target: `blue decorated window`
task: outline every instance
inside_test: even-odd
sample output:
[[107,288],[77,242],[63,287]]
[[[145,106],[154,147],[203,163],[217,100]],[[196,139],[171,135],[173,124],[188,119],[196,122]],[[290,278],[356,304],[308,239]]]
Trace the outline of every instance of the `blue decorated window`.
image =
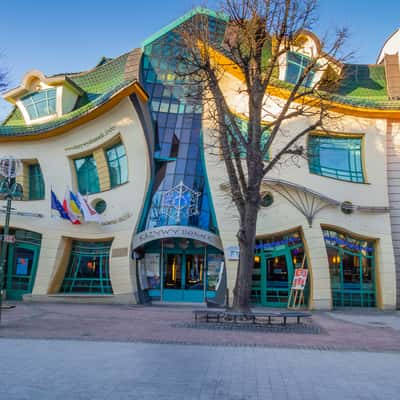
[[365,183],[362,158],[362,137],[337,137],[321,135],[310,135],[308,142],[309,170],[312,173],[340,180],[359,183]]
[[125,183],[128,181],[128,166],[127,157],[123,143],[119,143],[106,150],[106,154],[109,171],[110,177],[110,184],[112,188]]
[[51,88],[29,94],[21,99],[24,106],[31,120],[33,120],[52,115],[56,113],[56,88]]
[[79,192],[84,195],[94,193],[100,192],[100,187],[98,174],[95,160],[92,154],[88,156],[74,160],[77,178]]
[[[287,67],[286,72],[285,81],[294,84],[296,84],[302,75],[304,71],[304,69],[308,66],[310,62],[310,58],[302,54],[291,51],[287,53]],[[314,71],[310,71],[304,81],[302,86],[311,87],[314,79],[315,73]]]
[[29,167],[29,200],[39,200],[44,199],[45,195],[43,175],[39,164],[30,164]]

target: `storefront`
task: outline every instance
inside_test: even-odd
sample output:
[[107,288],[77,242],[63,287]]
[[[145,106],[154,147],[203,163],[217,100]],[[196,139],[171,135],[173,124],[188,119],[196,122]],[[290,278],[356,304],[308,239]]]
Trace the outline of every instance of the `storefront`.
[[325,229],[323,232],[327,251],[330,273],[332,291],[333,307],[376,307],[375,249],[373,240],[355,238],[346,233],[333,230]]
[[6,291],[6,295],[7,299],[17,300],[21,300],[23,295],[32,292],[35,280],[41,245],[41,234],[20,229],[14,230],[10,229],[10,235],[15,237],[15,243],[9,243],[7,250],[7,258],[4,282],[4,287]]
[[[288,302],[289,295],[295,269],[302,267],[307,268],[307,261],[305,257],[303,242],[299,232],[293,232],[282,236],[274,236],[267,238],[257,239],[255,250],[252,287],[251,294],[251,303],[258,306],[286,307]],[[308,305],[308,288],[306,288],[305,297],[305,304]]]
[[225,288],[224,261],[223,254],[216,248],[200,241],[183,238],[168,238],[148,243],[144,248],[144,255],[137,261],[140,289],[152,300],[159,300],[167,302],[202,302],[216,298],[218,293],[224,294]]

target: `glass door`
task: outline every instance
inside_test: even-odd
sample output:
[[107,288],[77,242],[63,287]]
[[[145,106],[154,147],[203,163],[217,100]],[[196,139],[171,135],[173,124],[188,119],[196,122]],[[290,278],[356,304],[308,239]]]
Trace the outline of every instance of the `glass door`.
[[7,280],[6,284],[7,298],[10,299],[20,300],[24,294],[32,292],[36,274],[38,259],[39,248],[35,245],[22,243],[18,243],[13,246],[9,246]]
[[290,286],[293,278],[293,265],[289,250],[289,248],[281,251],[272,252],[270,256],[265,258],[265,296],[263,300],[264,305],[278,307],[286,307],[288,300],[290,290]]

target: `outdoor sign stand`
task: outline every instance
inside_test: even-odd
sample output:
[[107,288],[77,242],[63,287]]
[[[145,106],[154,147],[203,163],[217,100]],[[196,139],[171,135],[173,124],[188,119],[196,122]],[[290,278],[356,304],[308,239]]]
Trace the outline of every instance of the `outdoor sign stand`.
[[288,305],[287,308],[293,310],[299,309],[304,303],[304,291],[307,280],[308,274],[308,270],[304,268],[305,260],[305,254],[300,268],[295,269],[294,277],[288,301]]

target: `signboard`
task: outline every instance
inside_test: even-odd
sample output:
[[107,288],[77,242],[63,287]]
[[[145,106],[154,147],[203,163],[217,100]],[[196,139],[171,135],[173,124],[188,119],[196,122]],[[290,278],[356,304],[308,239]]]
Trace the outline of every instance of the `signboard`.
[[239,260],[240,252],[239,246],[229,246],[225,248],[225,252],[227,260]]
[[3,240],[8,243],[15,243],[15,235],[0,235],[0,240]]
[[222,251],[222,247],[220,239],[218,236],[212,233],[198,228],[181,226],[166,226],[164,227],[159,227],[147,230],[136,234],[133,240],[132,246],[133,250],[151,241],[174,237],[178,237],[197,240],[208,244]]
[[299,269],[295,269],[294,277],[293,279],[292,290],[304,290],[307,281],[308,271],[307,269],[301,268],[297,268]]

